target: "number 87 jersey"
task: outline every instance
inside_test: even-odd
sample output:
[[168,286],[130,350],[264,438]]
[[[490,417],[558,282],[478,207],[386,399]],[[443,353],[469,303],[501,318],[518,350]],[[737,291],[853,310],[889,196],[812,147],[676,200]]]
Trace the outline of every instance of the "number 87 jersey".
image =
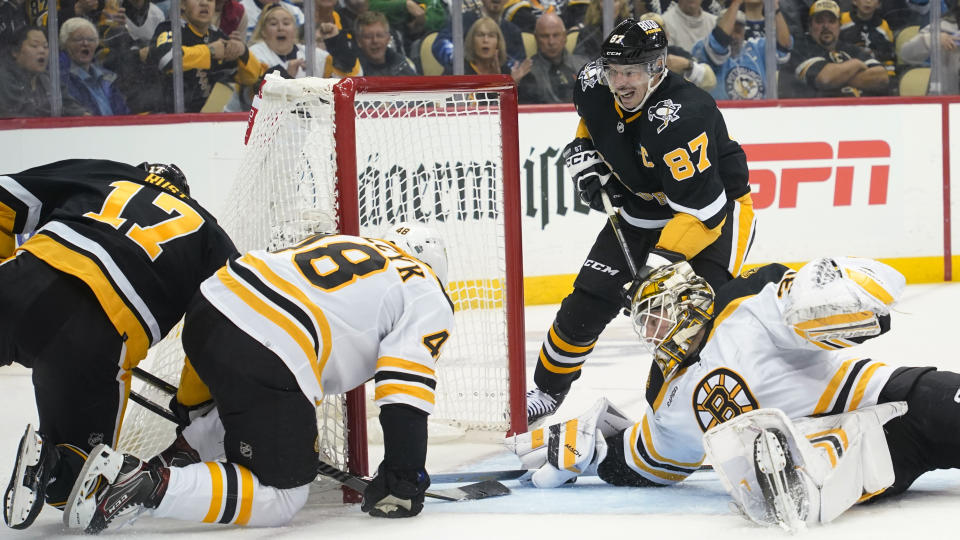
[[274,252],[252,251],[228,263],[200,286],[203,296],[238,327],[279,356],[297,380],[306,397],[317,403],[326,395],[344,393],[372,378],[376,380],[375,399],[378,405],[405,404],[432,414],[434,404],[435,364],[454,326],[453,306],[431,267],[387,241],[346,235],[313,236],[292,247]]
[[[60,272],[78,277],[91,289],[119,334],[125,337],[126,350],[122,368],[129,370],[145,357],[148,348],[160,340],[183,315],[189,301],[204,280],[237,253],[233,243],[209,213],[179,187],[158,176],[138,167],[113,161],[76,159],[57,162],[0,177],[0,260],[25,252],[32,254]],[[33,235],[15,250],[16,234]]]

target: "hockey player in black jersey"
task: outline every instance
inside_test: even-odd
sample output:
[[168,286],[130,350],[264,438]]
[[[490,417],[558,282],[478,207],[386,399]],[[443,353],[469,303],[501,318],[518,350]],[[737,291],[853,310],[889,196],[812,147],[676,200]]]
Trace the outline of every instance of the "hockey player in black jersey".
[[[614,206],[619,207],[619,222],[636,267],[647,266],[642,272],[687,259],[695,272],[715,287],[738,275],[753,238],[754,220],[745,154],[737,143],[730,138],[722,116],[710,95],[666,70],[667,40],[662,29],[655,21],[629,19],[618,24],[602,45],[602,56],[583,67],[574,91],[574,102],[581,117],[575,139],[564,150],[567,170],[576,184],[581,198],[596,210],[604,210],[600,193],[606,192]],[[600,232],[574,283],[574,290],[563,302],[541,349],[534,379],[537,387],[527,393],[528,423],[532,424],[555,411],[580,373],[581,367],[602,331],[623,306],[623,288],[633,280],[623,252],[609,222]]]
[[[233,243],[209,213],[191,198],[184,174],[174,165],[144,164],[137,167],[112,161],[73,159],[0,176],[0,366],[15,362],[32,369],[40,429],[29,426],[21,441],[11,481],[4,494],[4,520],[12,528],[25,528],[33,522],[45,501],[56,507],[64,505],[87,451],[99,444],[117,441],[130,388],[131,371],[182,316],[201,282],[237,253]],[[33,235],[17,248],[14,241],[17,235]]]

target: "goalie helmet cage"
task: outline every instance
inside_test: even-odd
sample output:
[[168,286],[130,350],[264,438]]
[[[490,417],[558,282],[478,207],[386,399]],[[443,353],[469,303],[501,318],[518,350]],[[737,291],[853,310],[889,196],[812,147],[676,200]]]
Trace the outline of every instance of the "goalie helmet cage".
[[[456,307],[456,326],[441,355],[437,371],[435,418],[464,429],[518,433],[526,430],[522,259],[516,86],[509,76],[402,77],[288,80],[268,75],[252,110],[242,159],[220,221],[241,251],[287,247],[315,233],[337,231],[347,234],[378,237],[391,222],[410,221],[427,223],[445,237],[449,260],[448,294]],[[328,396],[318,408],[319,444],[323,460],[357,474],[368,475],[366,397],[362,386],[344,396]],[[145,458],[164,448],[169,440],[157,440],[157,418],[132,405],[118,446]],[[176,383],[182,359],[178,328],[143,361],[146,370]],[[162,404],[168,399],[143,386],[138,391]],[[347,489],[343,498],[355,500]]]

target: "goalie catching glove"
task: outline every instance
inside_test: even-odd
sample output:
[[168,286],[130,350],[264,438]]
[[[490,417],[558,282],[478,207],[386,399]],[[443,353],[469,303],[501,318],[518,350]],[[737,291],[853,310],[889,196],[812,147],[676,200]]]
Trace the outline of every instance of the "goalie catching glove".
[[901,295],[905,286],[905,279],[902,274],[882,263],[867,259],[847,257],[832,257],[813,260],[801,268],[794,276],[785,302],[784,321],[795,330],[798,335],[820,347],[831,349],[849,347],[886,332],[890,328],[889,317],[890,308]]
[[581,474],[594,472],[599,464],[608,455],[605,439],[633,425],[631,421],[605,398],[601,398],[585,413],[577,418],[506,438],[505,445],[520,458],[526,469],[538,468],[531,480],[537,488],[553,488],[568,482]]
[[605,211],[602,201],[601,193],[605,189],[613,206],[622,206],[625,190],[620,182],[613,178],[612,171],[595,148],[591,140],[586,138],[577,138],[566,146],[562,154],[565,161],[565,166],[567,173],[575,183],[579,197],[594,210]]

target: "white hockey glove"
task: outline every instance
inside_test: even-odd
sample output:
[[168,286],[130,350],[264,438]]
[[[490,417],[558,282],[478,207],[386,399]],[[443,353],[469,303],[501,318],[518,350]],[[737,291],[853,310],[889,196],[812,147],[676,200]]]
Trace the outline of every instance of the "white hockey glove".
[[710,430],[703,437],[705,451],[727,490],[734,499],[733,505],[744,517],[761,525],[778,526],[791,531],[802,529],[806,523],[825,523],[834,519],[865,495],[876,494],[893,484],[895,476],[882,425],[888,421],[906,413],[906,402],[891,402],[838,415],[802,419],[794,423],[779,409],[760,409],[741,415]]
[[539,488],[551,488],[559,486],[582,474],[595,471],[597,465],[607,456],[606,438],[633,425],[631,421],[605,398],[601,398],[584,414],[574,419],[505,438],[505,445],[518,456],[527,469],[539,468],[532,477],[533,484]]
[[821,346],[833,349],[852,346],[879,335],[889,329],[889,310],[905,289],[905,278],[893,268],[873,260],[861,258],[831,257],[817,259],[808,263],[796,273],[786,297],[784,315],[785,321],[802,337]]
[[575,183],[579,197],[594,210],[604,211],[601,195],[602,191],[606,190],[613,206],[622,206],[624,192],[619,187],[619,181],[610,181],[613,176],[611,170],[593,144],[591,140],[586,138],[577,138],[566,146],[563,153],[567,173]]

